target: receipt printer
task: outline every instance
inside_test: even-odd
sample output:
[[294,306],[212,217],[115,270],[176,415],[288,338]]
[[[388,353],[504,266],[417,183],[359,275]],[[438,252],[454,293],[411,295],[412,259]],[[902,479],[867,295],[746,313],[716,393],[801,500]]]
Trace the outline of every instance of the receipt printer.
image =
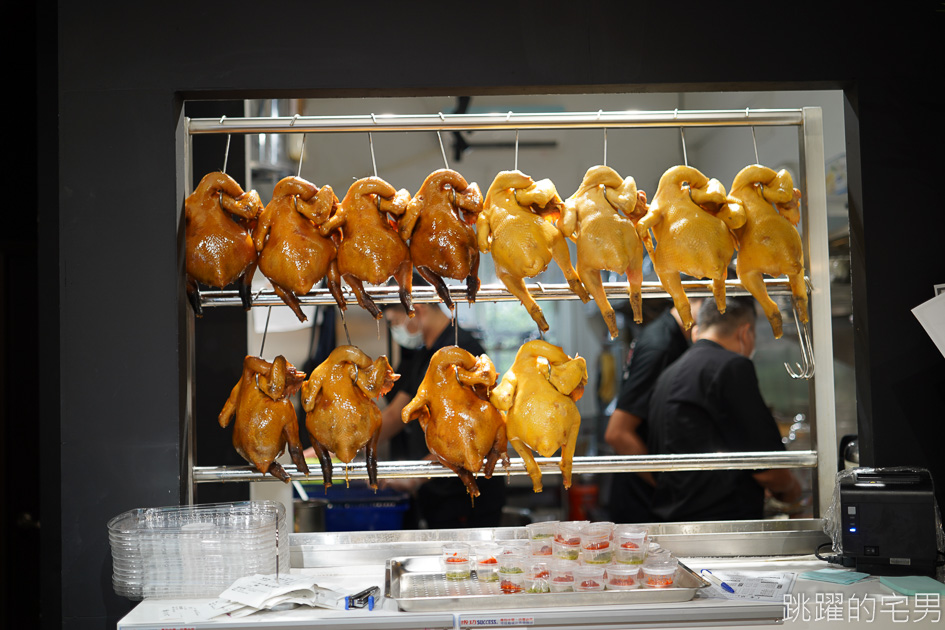
[[842,552],[844,565],[855,566],[857,571],[878,575],[925,575],[934,577],[937,558],[936,513],[932,478],[927,470],[876,469],[856,471],[840,480],[840,517]]

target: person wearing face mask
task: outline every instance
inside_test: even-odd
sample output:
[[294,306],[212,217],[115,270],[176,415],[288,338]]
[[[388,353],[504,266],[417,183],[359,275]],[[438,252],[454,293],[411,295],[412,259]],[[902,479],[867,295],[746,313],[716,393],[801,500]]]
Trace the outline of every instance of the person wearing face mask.
[[[416,394],[434,353],[445,346],[458,345],[475,356],[485,354],[485,349],[470,332],[461,327],[455,332],[452,319],[441,304],[416,303],[416,317],[408,318],[402,306],[391,304],[382,308],[393,341],[400,346],[400,361],[395,370],[401,376],[387,395],[387,405],[382,411],[381,444],[389,440],[391,460],[433,459],[427,448],[424,434],[419,422],[403,423],[401,413],[404,407]],[[490,480],[479,477],[477,481],[481,494],[472,502],[461,479],[454,476],[426,480],[416,478],[383,481],[384,486],[410,492],[413,498],[410,510],[405,516],[405,528],[418,527],[422,520],[429,528],[499,527],[506,496],[505,475],[495,474]],[[426,283],[415,275],[414,285]]]
[[[724,315],[719,312],[713,299],[703,301],[697,319],[696,342],[659,376],[650,399],[648,448],[651,454],[670,454],[785,450],[776,423],[761,395],[751,357],[755,349],[755,304],[752,298],[728,298]],[[762,471],[744,470],[658,472],[652,500],[652,513],[658,521],[692,521],[758,519],[763,517],[764,498],[766,491],[785,503],[796,501],[800,495],[800,485],[790,469],[771,469]]]

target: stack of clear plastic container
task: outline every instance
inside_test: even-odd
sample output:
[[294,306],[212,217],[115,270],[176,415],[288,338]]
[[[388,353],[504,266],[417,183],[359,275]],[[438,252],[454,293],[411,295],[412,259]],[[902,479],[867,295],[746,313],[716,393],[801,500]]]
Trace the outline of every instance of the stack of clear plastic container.
[[115,517],[107,523],[113,562],[113,586],[117,594],[133,600],[149,598],[216,597],[238,579],[249,575],[288,572],[290,564],[288,530],[284,505],[271,501],[248,501],[244,502],[134,509]]

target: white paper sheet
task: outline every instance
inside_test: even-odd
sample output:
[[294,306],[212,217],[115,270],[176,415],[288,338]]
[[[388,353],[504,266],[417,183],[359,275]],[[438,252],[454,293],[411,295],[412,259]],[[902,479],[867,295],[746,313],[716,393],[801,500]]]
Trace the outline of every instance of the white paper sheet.
[[945,357],[945,293],[940,293],[935,297],[923,303],[912,309],[913,313],[944,357]]
[[793,572],[745,571],[729,571],[712,569],[712,573],[721,580],[733,588],[735,593],[729,593],[714,584],[702,590],[703,594],[708,597],[739,600],[783,603],[784,595],[791,594],[797,575]]

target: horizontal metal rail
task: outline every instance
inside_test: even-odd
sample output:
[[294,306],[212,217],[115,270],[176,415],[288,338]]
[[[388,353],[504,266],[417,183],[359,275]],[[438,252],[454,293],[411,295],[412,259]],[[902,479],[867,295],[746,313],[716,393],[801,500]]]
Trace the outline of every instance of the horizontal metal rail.
[[747,109],[740,110],[690,110],[527,113],[507,112],[464,114],[421,114],[413,115],[377,114],[338,116],[317,116],[222,118],[190,118],[186,129],[191,135],[229,133],[259,134],[263,133],[362,132],[418,131],[447,131],[497,129],[552,129],[683,127],[768,126],[799,125],[803,124],[803,111],[799,109]]
[[[691,471],[700,470],[755,470],[777,468],[815,468],[817,464],[817,451],[777,451],[667,455],[573,457],[572,474],[628,472]],[[378,462],[377,478],[448,477],[456,474],[439,463],[426,460]],[[194,483],[265,481],[278,481],[271,475],[263,475],[251,466],[227,467],[206,467],[194,466],[193,471]],[[349,465],[335,464],[333,474],[334,483],[340,483],[344,480],[368,480],[366,462],[356,462]],[[527,471],[522,458],[511,458],[509,469],[503,469],[500,462],[494,474],[526,475]],[[559,466],[560,458],[535,458],[543,474],[560,474]],[[284,465],[285,470],[293,480],[305,480],[306,476],[293,465]],[[321,479],[321,473],[316,463],[311,467],[310,478]]]
[[[533,298],[537,300],[579,300],[567,284],[552,284],[536,283],[526,285]],[[214,290],[200,292],[201,304],[206,307],[221,306],[242,306],[238,292],[234,290]],[[481,286],[476,298],[478,302],[495,302],[518,301],[517,297],[512,294],[500,283]],[[396,284],[376,287],[366,287],[366,291],[377,304],[399,303],[399,288]],[[334,305],[335,301],[327,288],[317,288],[298,298],[302,305]],[[711,280],[683,281],[688,297],[712,297]],[[789,282],[783,278],[765,278],[765,284],[770,296],[791,296]],[[428,303],[439,302],[440,298],[431,286],[413,287],[412,300],[416,303]],[[253,306],[275,306],[285,304],[272,290],[265,289],[254,295]],[[611,299],[628,299],[627,282],[609,282],[603,284],[607,297]],[[659,282],[649,281],[643,283],[642,294],[644,298],[670,298]],[[453,302],[462,303],[466,301],[466,286],[458,285],[447,285]],[[726,295],[733,296],[749,295],[738,280],[728,280],[726,284]],[[347,301],[354,303],[356,297],[345,284],[342,289]]]

